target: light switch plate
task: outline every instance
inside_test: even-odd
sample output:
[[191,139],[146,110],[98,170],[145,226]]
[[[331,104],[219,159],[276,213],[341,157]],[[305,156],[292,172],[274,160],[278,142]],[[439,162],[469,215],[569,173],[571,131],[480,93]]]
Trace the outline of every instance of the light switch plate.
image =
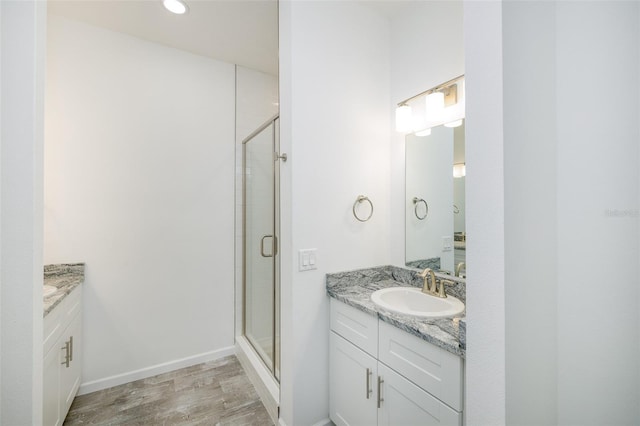
[[449,236],[443,236],[442,239],[442,251],[445,252],[452,251],[453,249],[453,237]]
[[304,271],[313,270],[317,269],[317,260],[316,255],[317,249],[313,248],[314,249],[305,249],[299,250],[299,271]]

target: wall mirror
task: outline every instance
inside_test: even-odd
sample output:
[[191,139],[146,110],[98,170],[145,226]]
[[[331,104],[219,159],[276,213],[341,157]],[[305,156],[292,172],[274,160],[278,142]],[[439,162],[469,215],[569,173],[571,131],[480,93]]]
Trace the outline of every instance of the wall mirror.
[[420,269],[429,268],[461,277],[466,277],[465,251],[466,247],[465,216],[465,130],[463,124],[456,127],[448,127],[441,125],[431,128],[431,134],[424,136],[413,133],[405,135],[406,151],[405,171],[406,175],[405,212],[405,262],[407,266]]

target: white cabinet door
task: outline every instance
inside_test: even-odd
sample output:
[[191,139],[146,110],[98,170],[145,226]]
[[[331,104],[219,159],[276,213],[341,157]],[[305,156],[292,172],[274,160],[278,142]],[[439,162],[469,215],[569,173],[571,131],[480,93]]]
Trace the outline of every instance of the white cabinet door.
[[57,426],[62,423],[59,400],[60,398],[60,374],[61,350],[56,346],[52,346],[44,358],[43,371],[43,426]]
[[81,379],[81,366],[82,364],[80,347],[82,330],[81,323],[81,315],[77,314],[65,331],[60,342],[60,348],[65,347],[69,343],[69,358],[68,367],[66,362],[62,362],[66,360],[66,352],[62,353],[60,368],[60,412],[63,419],[66,415],[79,388]]
[[330,331],[330,418],[338,426],[372,426],[377,424],[377,393],[375,382],[377,375],[377,361],[372,357],[335,333]]
[[378,426],[430,426],[441,425],[462,426],[462,415],[383,364],[378,363],[378,373],[383,382],[381,388],[381,406],[378,412]]

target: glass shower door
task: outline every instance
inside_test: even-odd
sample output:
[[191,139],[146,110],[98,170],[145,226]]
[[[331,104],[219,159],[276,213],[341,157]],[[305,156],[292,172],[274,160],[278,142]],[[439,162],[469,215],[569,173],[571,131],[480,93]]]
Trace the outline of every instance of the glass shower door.
[[279,221],[278,212],[279,163],[276,153],[278,149],[277,128],[278,122],[277,118],[269,121],[243,142],[244,197],[244,335],[276,379],[279,379],[279,267],[278,242]]

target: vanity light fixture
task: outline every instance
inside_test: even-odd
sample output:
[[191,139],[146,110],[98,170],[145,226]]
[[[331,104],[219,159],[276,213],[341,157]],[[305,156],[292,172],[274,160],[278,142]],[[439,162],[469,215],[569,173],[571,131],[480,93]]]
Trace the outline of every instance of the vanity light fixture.
[[443,92],[437,91],[427,95],[425,100],[426,104],[426,113],[428,122],[437,122],[442,121],[444,112],[444,101],[445,97]]
[[453,177],[456,178],[460,178],[466,176],[466,167],[465,163],[457,163],[453,165]]
[[[396,110],[396,131],[403,133],[414,133],[419,136],[423,135],[429,129],[443,124],[448,127],[455,127],[460,126],[465,115],[465,105],[464,74],[400,102]],[[412,113],[412,101],[419,114]],[[415,105],[419,100],[422,104]]]
[[178,15],[185,14],[188,10],[188,6],[184,1],[180,0],[162,0],[163,6],[169,11],[175,14],[180,14]]
[[418,131],[415,132],[415,135],[420,137],[424,136],[428,136],[431,135],[431,128],[428,128]]
[[409,133],[413,130],[412,125],[412,108],[408,105],[399,105],[396,109],[396,131],[402,133]]

